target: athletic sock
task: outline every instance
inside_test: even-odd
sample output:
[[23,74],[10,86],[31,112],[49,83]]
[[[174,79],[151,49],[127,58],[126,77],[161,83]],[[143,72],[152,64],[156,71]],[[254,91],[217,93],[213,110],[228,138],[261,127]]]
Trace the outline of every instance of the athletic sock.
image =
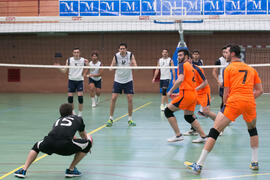
[[199,161],[198,159],[197,164],[203,166],[204,163],[209,152],[207,150],[203,149],[200,156]]
[[252,150],[252,162],[258,162],[258,148],[257,147],[253,147]]

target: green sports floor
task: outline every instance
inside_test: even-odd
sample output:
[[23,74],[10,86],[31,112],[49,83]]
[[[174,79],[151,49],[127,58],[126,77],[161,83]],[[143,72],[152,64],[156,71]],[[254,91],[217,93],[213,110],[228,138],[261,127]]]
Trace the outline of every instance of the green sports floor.
[[[249,136],[244,122],[241,117],[224,131],[224,135],[219,138],[214,149],[209,155],[201,175],[191,174],[183,165],[184,160],[196,161],[200,154],[203,144],[194,144],[190,142],[197,137],[185,137],[184,141],[175,143],[168,143],[167,138],[174,135],[166,119],[160,109],[160,94],[135,94],[134,99],[134,109],[133,120],[137,123],[137,127],[128,127],[127,120],[127,103],[125,95],[119,96],[117,103],[114,117],[117,121],[110,129],[103,126],[108,119],[109,114],[110,94],[102,94],[101,103],[94,109],[90,108],[90,97],[85,94],[83,115],[87,132],[91,132],[94,140],[94,145],[92,149],[92,153],[86,156],[77,167],[84,175],[73,179],[88,180],[169,180],[194,179],[259,179],[270,180],[270,95],[264,95],[257,100],[258,123],[257,127],[260,139],[259,158],[260,167],[259,171],[252,171],[248,168],[251,158],[251,151],[249,147]],[[35,142],[41,140],[50,130],[55,120],[59,117],[58,106],[66,101],[66,94],[0,94],[0,178],[5,180],[16,179],[12,173],[23,164],[29,151]],[[48,156],[40,153],[38,161],[33,164],[27,172],[27,179],[40,180],[58,180],[65,179],[64,172],[72,160],[72,156],[67,157],[55,155]],[[183,119],[183,112],[179,111],[175,114],[178,120],[181,132],[189,131],[189,126]],[[199,120],[207,134],[213,123],[210,119],[199,119]],[[212,110],[217,113],[220,102],[220,97],[214,96],[212,103]]]

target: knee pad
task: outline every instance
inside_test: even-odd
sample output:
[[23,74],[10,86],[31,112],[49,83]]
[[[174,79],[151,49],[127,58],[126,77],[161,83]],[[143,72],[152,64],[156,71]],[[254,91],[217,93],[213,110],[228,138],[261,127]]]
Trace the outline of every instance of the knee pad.
[[167,106],[164,111],[164,113],[166,118],[175,117],[173,113],[175,112],[171,111]]
[[165,96],[166,96],[167,92],[167,88],[162,88],[162,95]]
[[68,96],[68,103],[71,103],[72,105],[73,101],[73,96]]
[[79,104],[83,104],[83,96],[78,96],[78,100]]
[[32,148],[32,150],[33,150],[38,153],[39,153],[40,149],[39,151],[38,145],[38,141],[37,144],[36,142]]
[[192,124],[195,120],[195,118],[191,115],[184,115],[184,119],[189,123]]
[[210,137],[216,140],[217,140],[218,136],[219,136],[220,132],[218,132],[215,128],[211,128],[209,132],[208,137]]
[[252,129],[248,129],[248,130],[250,137],[255,136],[257,136],[258,135],[256,127]]

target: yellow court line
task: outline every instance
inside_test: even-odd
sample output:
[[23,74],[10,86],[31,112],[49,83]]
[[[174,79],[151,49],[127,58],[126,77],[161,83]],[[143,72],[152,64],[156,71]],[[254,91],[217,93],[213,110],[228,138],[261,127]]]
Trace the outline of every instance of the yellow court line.
[[[24,165],[21,166],[7,173],[0,177],[0,180],[8,176],[24,166]],[[140,106],[137,108],[133,110],[133,112],[137,112],[136,111],[145,107],[151,104],[153,102],[149,102],[145,104]],[[92,134],[106,127],[106,124],[103,125],[96,129],[88,133],[88,134]],[[41,156],[36,159],[33,163],[34,163],[46,157],[47,156],[49,155],[45,154]],[[118,121],[123,118],[127,116],[129,114],[124,114],[126,115],[122,115],[122,116],[115,119],[114,122]]]
[[262,173],[260,174],[256,174],[244,175],[234,176],[222,177],[208,178],[194,179],[191,180],[211,180],[222,179],[226,179],[241,178],[248,177],[257,176],[270,175],[270,173]]

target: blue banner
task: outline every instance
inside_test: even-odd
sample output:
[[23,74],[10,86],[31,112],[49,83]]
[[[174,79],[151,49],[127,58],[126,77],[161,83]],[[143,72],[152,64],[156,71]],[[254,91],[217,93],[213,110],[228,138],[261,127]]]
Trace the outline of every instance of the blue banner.
[[119,9],[120,11],[119,4],[120,6],[119,0],[100,0],[100,16],[119,16],[120,14]]
[[260,14],[265,14],[266,16],[267,12],[267,0],[247,0],[247,14],[255,15]]
[[80,16],[99,16],[99,0],[81,0],[80,3]]
[[72,0],[74,1],[66,0],[61,0],[59,3],[60,16],[78,16],[79,14],[79,2],[78,0],[76,1]]
[[205,0],[204,3],[204,15],[223,15],[224,13],[224,0]]
[[174,16],[203,15],[265,15],[270,14],[270,0],[59,0],[59,12],[60,16]]
[[159,11],[160,13],[160,9],[161,8],[157,9],[157,0],[142,0],[141,3],[141,15],[144,16],[152,16],[156,15],[156,12]]
[[185,12],[184,14],[187,15],[203,15],[202,6],[202,1],[200,0],[183,0],[183,4]]
[[132,16],[138,16],[140,15],[141,7],[140,1],[136,0],[122,0],[121,3],[121,15]]
[[228,15],[243,15],[245,14],[246,0],[226,0],[226,5],[225,3],[226,8],[225,13]]

